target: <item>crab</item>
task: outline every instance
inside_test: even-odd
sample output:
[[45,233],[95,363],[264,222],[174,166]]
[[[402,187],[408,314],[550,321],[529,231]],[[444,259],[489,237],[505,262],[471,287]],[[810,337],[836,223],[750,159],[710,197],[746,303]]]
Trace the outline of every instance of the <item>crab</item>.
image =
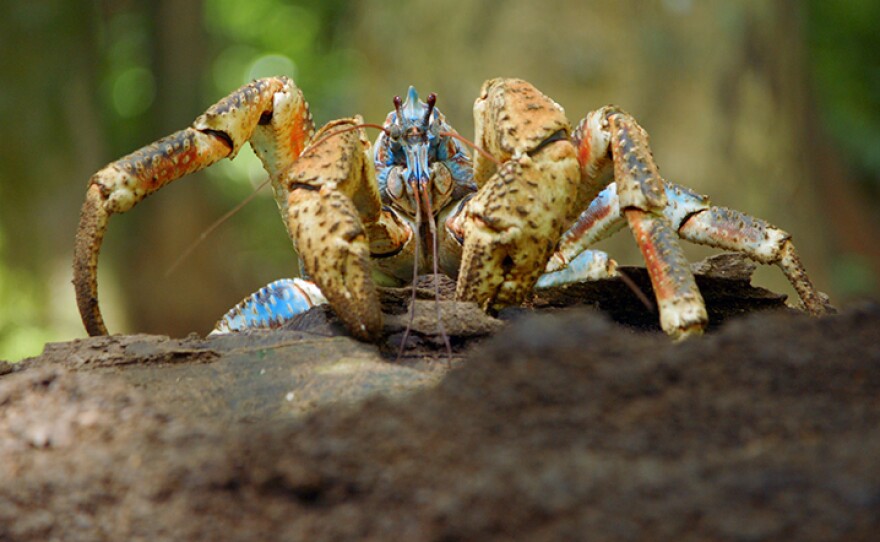
[[[379,338],[383,326],[377,284],[403,285],[420,272],[442,272],[456,279],[455,300],[476,302],[485,312],[522,303],[534,289],[617,275],[616,263],[604,253],[587,247],[628,225],[645,260],[657,303],[661,328],[676,340],[702,333],[709,317],[678,239],[742,253],[762,264],[777,264],[796,290],[807,313],[821,315],[831,311],[826,298],[814,288],[793,246],[790,235],[762,220],[735,210],[713,206],[705,196],[661,178],[644,130],[631,115],[612,105],[590,112],[572,129],[562,107],[522,79],[495,78],[484,82],[474,106],[476,128],[473,159],[466,140],[447,124],[432,93],[423,102],[411,86],[405,100],[398,97],[383,126],[364,125],[360,116],[333,121],[314,132],[312,117],[301,90],[284,76],[255,80],[218,101],[188,127],[107,165],[90,178],[75,243],[74,278],[78,306],[88,334],[107,334],[97,299],[98,256],[110,215],[129,211],[136,203],[172,181],[236,155],[248,141],[266,169],[280,213],[301,263],[303,278],[278,280],[252,294],[219,320],[215,333],[277,326],[316,304],[328,303],[354,337],[369,341]],[[382,130],[372,147],[363,128],[371,126]]]

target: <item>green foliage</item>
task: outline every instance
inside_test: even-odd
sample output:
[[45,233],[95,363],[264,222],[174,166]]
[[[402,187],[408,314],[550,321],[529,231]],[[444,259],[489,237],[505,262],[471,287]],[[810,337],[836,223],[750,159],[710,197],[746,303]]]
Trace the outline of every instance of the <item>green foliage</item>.
[[[283,74],[293,78],[308,99],[317,124],[355,113],[349,89],[357,78],[358,57],[346,34],[348,2],[343,0],[254,0],[247,2],[232,0],[204,0],[204,25],[215,46],[213,58],[206,72],[211,93],[207,103],[256,78]],[[238,238],[238,244],[249,248],[248,257],[277,268],[279,273],[289,275],[294,272],[295,266],[288,239],[275,213],[265,211],[273,206],[249,205],[235,219],[236,226],[232,234]],[[206,172],[212,183],[212,190],[223,197],[229,207],[240,201],[267,177],[250,146],[245,146],[233,161],[222,161]],[[263,195],[268,199],[271,191],[263,190]]]
[[151,38],[149,21],[145,13],[133,10],[120,13],[108,19],[104,34],[106,42],[103,58],[104,72],[102,84],[102,95],[104,103],[111,106],[110,110],[121,119],[131,119],[147,113],[155,97],[155,83],[151,65]]
[[[45,342],[58,339],[57,335],[42,324],[42,309],[39,305],[41,299],[46,297],[40,293],[41,287],[39,278],[30,273],[4,265],[0,265],[0,339],[0,360],[17,361],[24,357],[37,354]],[[0,229],[0,255],[4,248],[2,231]]]
[[824,122],[836,141],[875,189],[880,188],[880,31],[880,3],[875,0],[850,0],[846,2],[830,2],[826,0],[811,0],[809,4],[808,39],[810,62]]
[[347,83],[356,76],[357,56],[342,36],[346,22],[344,9],[349,3],[339,0],[315,0],[294,2],[287,0],[254,0],[247,2],[232,0],[204,0],[205,28],[220,47],[210,68],[215,89],[221,95],[255,78],[273,75],[286,75],[293,77],[311,101],[318,119],[327,119],[352,113],[344,108]]
[[[186,21],[189,43],[165,43],[162,30],[174,23],[158,7],[172,4],[147,0],[50,0],[34,2],[12,2],[0,8],[0,35],[7,47],[0,49],[0,240],[0,299],[0,358],[13,359],[38,353],[45,340],[59,340],[82,334],[70,293],[67,255],[88,175],[103,164],[166,133],[167,104],[178,103],[189,121],[203,108],[253,78],[269,75],[291,75],[309,98],[317,123],[356,113],[354,82],[360,79],[359,66],[369,66],[359,52],[350,0],[200,0],[202,21]],[[880,17],[878,0],[808,0],[807,22],[809,59],[822,117],[834,139],[828,146],[840,146],[865,179],[880,193]],[[289,274],[294,266],[290,244],[270,201],[249,205],[227,229],[236,237],[229,265],[238,273],[250,273],[255,261],[274,268],[267,275]],[[217,216],[243,198],[266,175],[247,147],[234,162],[223,161],[208,170],[212,183],[201,205],[217,207]],[[205,64],[192,71],[198,84],[175,94],[179,74],[163,73],[158,52],[173,48],[174,53]],[[845,288],[876,288],[876,282],[861,259],[845,259],[833,272]],[[462,64],[434,50],[443,40],[424,37],[416,45],[439,63]],[[396,2],[396,11],[435,11],[436,5]],[[548,56],[547,62],[578,62],[580,51]],[[196,105],[156,97],[162,92],[187,96]],[[114,225],[115,239],[124,237],[126,222],[120,218]],[[391,30],[402,21],[387,16],[378,26]],[[113,255],[105,251],[102,270],[112,270]],[[489,56],[483,75],[492,75],[496,68]],[[195,4],[174,4],[191,6],[190,20],[200,16]],[[396,41],[382,35],[382,44]],[[485,29],[483,22],[469,28]]]

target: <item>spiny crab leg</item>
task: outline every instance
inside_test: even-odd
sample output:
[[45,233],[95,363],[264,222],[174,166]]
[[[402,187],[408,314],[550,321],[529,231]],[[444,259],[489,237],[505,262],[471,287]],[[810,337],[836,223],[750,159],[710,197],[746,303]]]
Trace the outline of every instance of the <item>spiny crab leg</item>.
[[279,206],[286,209],[286,193],[275,181],[279,172],[284,170],[298,155],[311,135],[313,127],[308,107],[299,89],[287,78],[279,77],[257,80],[237,90],[211,107],[190,126],[109,164],[91,177],[76,236],[74,259],[74,283],[78,306],[87,332],[91,335],[107,334],[98,303],[97,276],[98,256],[111,214],[126,212],[144,198],[172,181],[205,168],[223,158],[234,156],[245,142],[250,140],[269,173]]
[[643,256],[658,304],[661,328],[674,339],[682,339],[692,335],[700,335],[708,321],[708,317],[703,299],[676,235],[667,218],[637,209],[631,208],[624,211],[631,230]]
[[[712,206],[708,198],[686,187],[667,182],[660,177],[647,144],[647,135],[630,116],[612,106],[589,113],[577,127],[573,139],[578,151],[585,197],[591,199],[590,205],[563,235],[537,286],[544,287],[572,281],[602,277],[605,253],[585,250],[591,245],[609,236],[628,223],[644,256],[661,310],[661,326],[672,336],[681,337],[700,332],[705,323],[703,304],[676,238],[742,253],[760,263],[778,265],[797,291],[807,311],[815,315],[829,314],[833,309],[811,283],[790,240],[790,235],[762,220],[734,210]],[[613,177],[616,181],[605,186]]]
[[144,197],[157,189],[170,179],[178,178],[198,170],[228,155],[230,147],[221,139],[190,128],[176,133],[117,161],[104,168],[92,177],[81,212],[80,223],[76,235],[74,259],[74,283],[79,309],[87,332],[93,336],[107,333],[99,307],[97,295],[97,270],[98,256],[111,214],[125,212]]
[[614,172],[621,207],[644,258],[658,304],[661,328],[672,337],[678,339],[700,333],[709,321],[704,302],[674,229],[664,213],[668,203],[663,181],[651,153],[646,132],[626,112],[610,109],[606,114]]
[[791,241],[790,235],[765,221],[731,209],[713,206],[691,216],[682,225],[679,230],[681,237],[692,242],[740,252],[761,263],[778,265],[795,289],[802,301],[807,312],[815,316],[827,315],[836,311],[815,288],[808,277]]

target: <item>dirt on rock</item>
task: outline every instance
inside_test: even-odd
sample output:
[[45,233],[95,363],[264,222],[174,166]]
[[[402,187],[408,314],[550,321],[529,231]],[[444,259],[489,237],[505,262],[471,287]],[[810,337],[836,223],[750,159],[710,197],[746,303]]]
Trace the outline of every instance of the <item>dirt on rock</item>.
[[880,518],[880,306],[868,301],[819,320],[783,308],[730,319],[705,337],[674,344],[662,334],[616,323],[593,308],[567,308],[556,294],[534,303],[537,308],[501,315],[504,328],[470,342],[456,335],[451,369],[442,349],[427,339],[434,353],[393,361],[393,339],[378,348],[327,332],[335,324],[325,319],[320,332],[288,331],[215,340],[138,336],[89,339],[49,347],[43,356],[18,365],[0,365],[0,540],[594,540],[876,540]]

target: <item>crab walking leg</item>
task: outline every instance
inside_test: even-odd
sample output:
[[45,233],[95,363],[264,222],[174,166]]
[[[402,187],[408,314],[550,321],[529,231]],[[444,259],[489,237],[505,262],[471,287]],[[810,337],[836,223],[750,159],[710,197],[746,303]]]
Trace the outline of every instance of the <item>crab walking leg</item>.
[[620,211],[615,182],[611,184],[596,197],[568,230],[562,235],[556,248],[547,263],[544,273],[536,284],[536,288],[543,288],[575,282],[601,279],[616,276],[617,263],[601,251],[586,249],[591,245],[608,237],[620,230],[626,223]]
[[215,335],[251,329],[265,329],[278,328],[294,317],[316,306],[328,303],[319,288],[312,282],[298,278],[276,280],[246,298],[230,310],[219,320],[210,334]]
[[765,221],[731,209],[713,206],[689,216],[679,228],[679,234],[682,238],[695,243],[741,252],[758,262],[765,264],[775,264],[780,267],[799,295],[808,313],[818,316],[832,313],[833,309],[814,287],[807,275],[791,241],[790,235]]
[[181,177],[203,168],[229,154],[229,146],[221,139],[190,128],[176,133],[119,160],[102,169],[92,177],[81,212],[80,221],[76,235],[74,255],[74,283],[79,310],[87,331],[91,335],[102,335],[107,333],[100,310],[97,297],[97,268],[99,251],[106,231],[109,218],[112,214],[125,212],[142,199],[172,179]]
[[[172,181],[205,168],[225,157],[233,157],[247,140],[251,140],[273,180],[277,180],[277,173],[292,163],[307,141],[313,129],[308,107],[299,90],[288,78],[279,77],[257,80],[237,90],[211,107],[194,121],[192,126],[155,142],[106,166],[91,177],[76,236],[74,259],[74,282],[78,306],[87,332],[91,335],[107,334],[99,306],[97,295],[97,261],[109,218],[112,214],[126,212],[144,198]],[[273,181],[280,206],[286,197]]]
[[631,229],[644,258],[658,304],[661,328],[669,335],[676,339],[682,339],[692,335],[700,335],[708,321],[705,305],[675,232],[665,216],[659,216],[636,209],[627,209],[625,214]]
[[[610,200],[598,209],[608,209],[607,223],[575,225],[570,231],[572,237],[564,243],[562,255],[554,258],[563,261],[592,241],[592,237],[610,233],[619,226],[611,213],[616,204],[619,216],[625,217],[645,259],[658,303],[661,327],[666,333],[678,338],[700,333],[708,320],[703,300],[671,225],[669,213],[677,216],[680,210],[677,206],[668,207],[671,197],[652,157],[647,134],[631,116],[614,106],[607,106],[587,114],[577,127],[572,137],[577,153],[581,176],[577,202],[581,208],[596,198]],[[616,185],[617,201],[612,202],[609,189]],[[562,262],[550,262],[555,266]]]
[[568,140],[569,125],[561,108],[525,81],[509,79],[494,79],[486,82],[475,105],[476,142],[504,164],[498,169],[482,157],[475,161],[475,180],[480,189],[467,203],[461,217],[464,242],[456,294],[456,299],[475,302],[486,310],[520,303],[531,290],[541,274],[566,224],[579,178],[578,165],[573,147]]
[[544,272],[539,278],[535,285],[536,289],[548,288],[581,282],[594,281],[618,276],[616,261],[610,258],[608,254],[599,250],[585,250],[566,263],[564,267],[550,272]]
[[611,152],[620,205],[644,258],[658,304],[661,328],[672,337],[678,339],[701,333],[708,321],[708,317],[703,299],[678,240],[677,234],[665,214],[669,201],[664,182],[654,161],[649,147],[647,134],[631,116],[618,110],[607,114]]
[[[587,248],[619,231],[627,222],[621,211],[616,183],[612,182],[593,199],[589,206],[562,236],[556,250],[551,257],[537,287],[554,286],[576,281],[601,279],[616,275],[616,262],[600,251],[588,251]],[[673,227],[677,227],[688,217],[709,207],[708,199],[685,187],[664,182],[667,203],[662,212],[669,220]]]

